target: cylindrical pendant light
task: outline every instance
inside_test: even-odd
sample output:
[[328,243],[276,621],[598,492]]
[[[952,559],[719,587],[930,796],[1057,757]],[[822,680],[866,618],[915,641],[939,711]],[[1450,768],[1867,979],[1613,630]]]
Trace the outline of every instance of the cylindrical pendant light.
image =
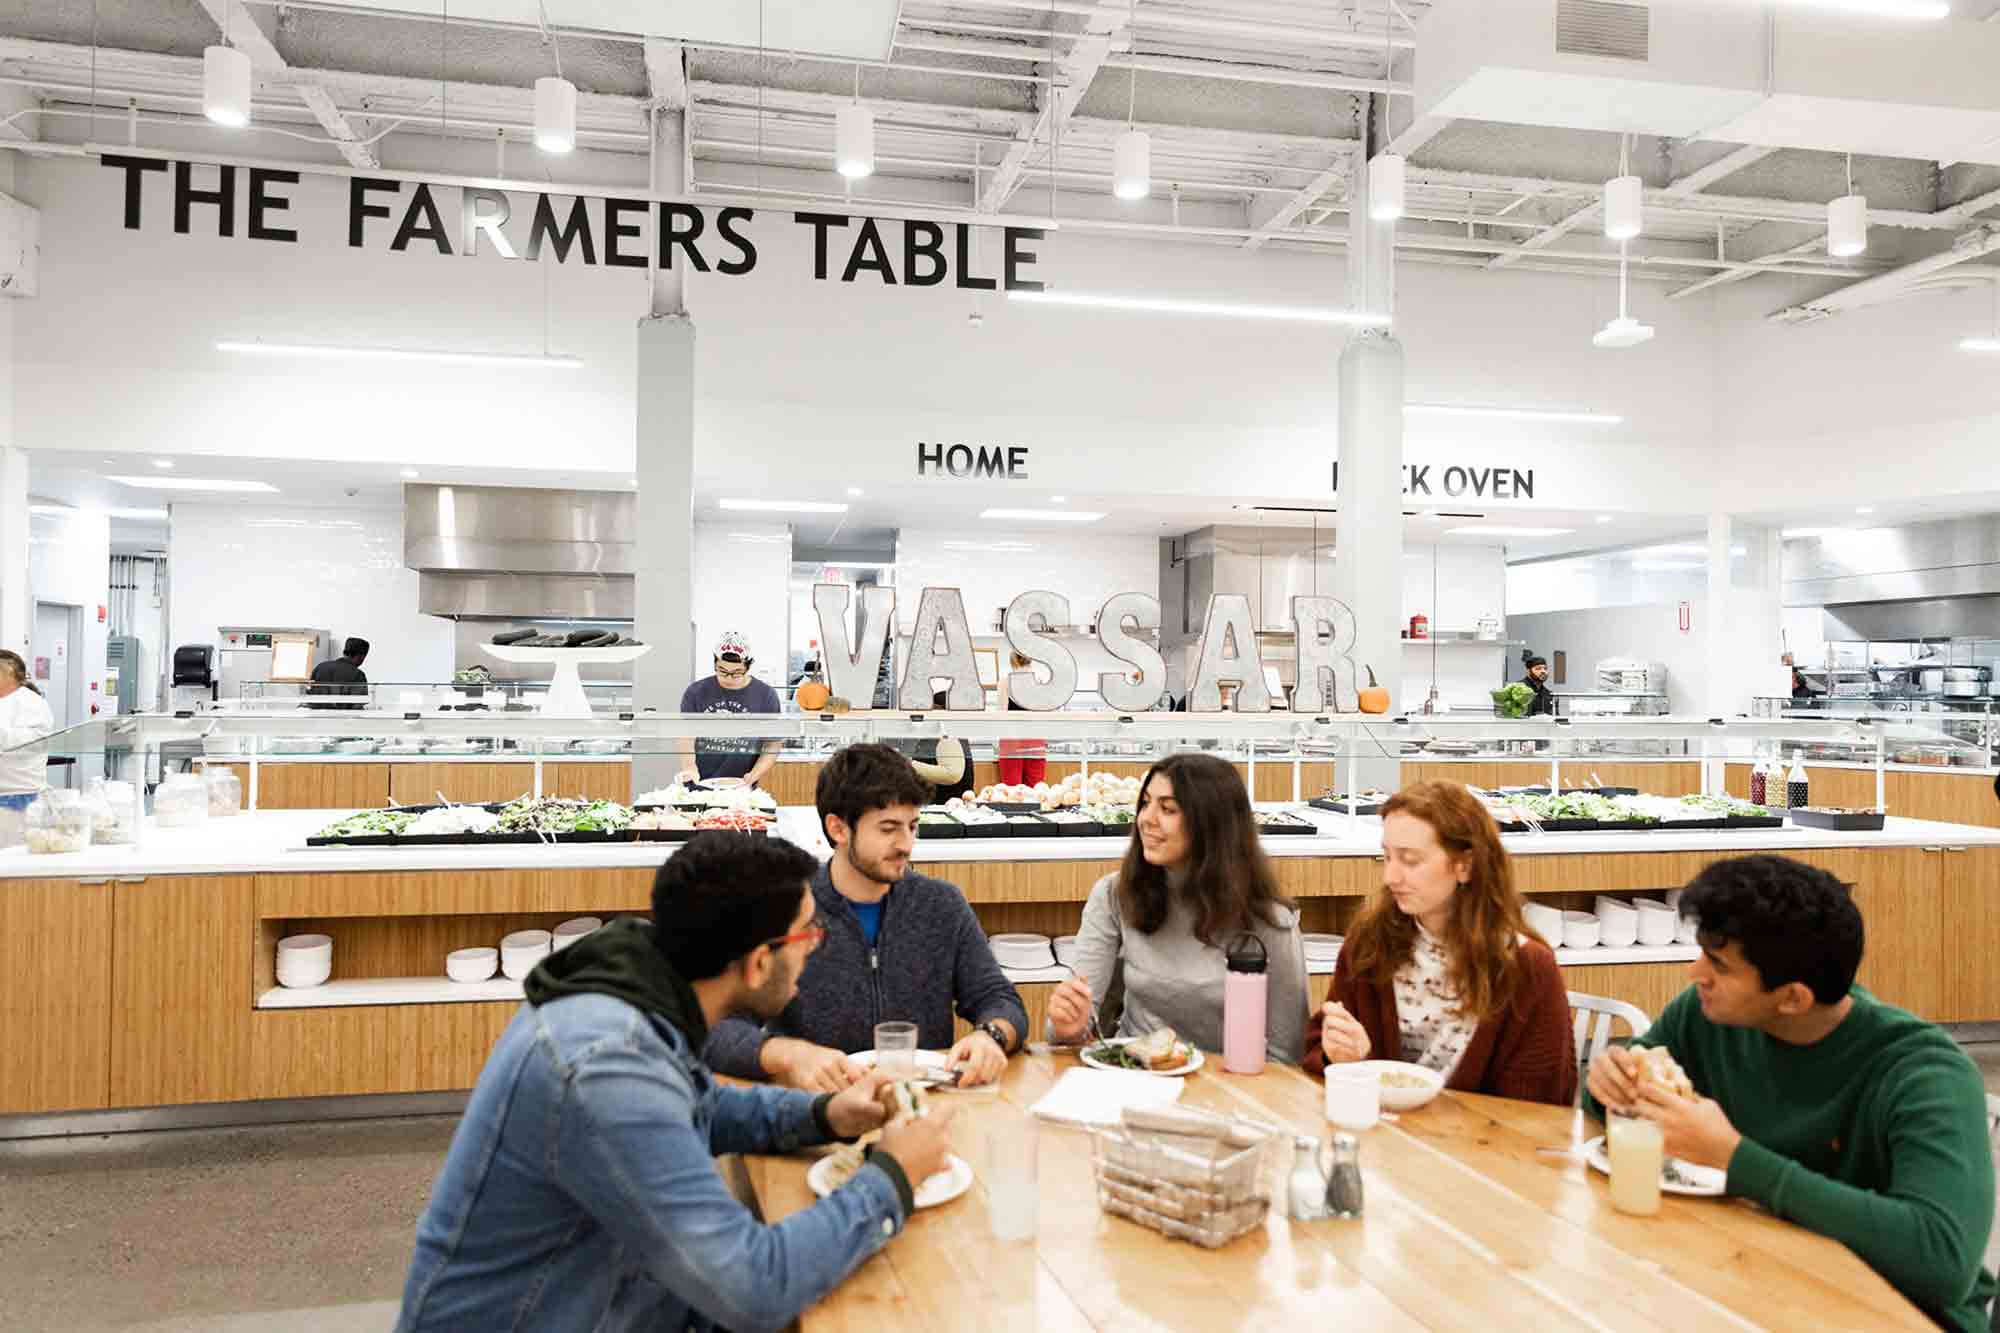
[[1625,240],[1636,237],[1641,233],[1643,222],[1643,180],[1635,175],[1622,175],[1607,182],[1603,191],[1603,210],[1604,234],[1608,239]]
[[1828,206],[1828,228],[1827,251],[1831,257],[1851,257],[1863,253],[1867,247],[1868,224],[1867,203],[1865,196],[1850,194],[1831,201]]
[[251,113],[252,67],[248,56],[236,48],[225,45],[210,45],[204,51],[204,113],[211,122],[233,128],[248,125]]
[[873,113],[866,105],[851,103],[836,109],[836,171],[845,178],[858,179],[871,175],[875,169],[875,142]]
[[1374,157],[1369,164],[1369,203],[1370,217],[1376,221],[1395,221],[1402,217],[1405,210],[1406,188],[1406,160],[1401,155],[1385,152]]
[[561,154],[571,152],[575,146],[577,89],[574,84],[561,76],[546,76],[535,80],[535,145],[543,152]]
[[1150,168],[1150,137],[1144,130],[1128,129],[1117,136],[1114,145],[1114,194],[1118,199],[1132,201],[1147,198],[1151,191]]

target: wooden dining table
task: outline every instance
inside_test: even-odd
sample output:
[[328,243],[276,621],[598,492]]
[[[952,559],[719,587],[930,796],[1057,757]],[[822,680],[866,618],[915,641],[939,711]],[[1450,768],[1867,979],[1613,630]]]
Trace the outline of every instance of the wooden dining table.
[[[1846,1247],[1734,1199],[1666,1195],[1657,1217],[1632,1217],[1612,1209],[1605,1178],[1585,1165],[1580,1147],[1599,1129],[1574,1109],[1450,1092],[1359,1135],[1366,1212],[1359,1220],[1290,1221],[1282,1181],[1292,1156],[1289,1142],[1272,1149],[1272,1210],[1262,1226],[1215,1251],[1172,1239],[1098,1208],[1088,1132],[1045,1124],[1038,1135],[1039,1225],[1033,1241],[993,1240],[987,1214],[985,1140],[994,1125],[1020,1120],[1076,1059],[1065,1052],[1016,1056],[998,1087],[937,1094],[954,1111],[953,1146],[981,1178],[959,1199],[917,1213],[898,1237],[798,1322],[807,1333],[967,1330],[1007,1331],[1251,1329],[1484,1330],[1681,1330],[1704,1329],[1926,1330],[1935,1327]],[[1225,1074],[1215,1056],[1186,1080],[1181,1105],[1260,1119],[1317,1139],[1328,1133],[1320,1084],[1295,1068],[1272,1066],[1256,1077]],[[744,1158],[746,1183],[766,1221],[774,1223],[816,1201],[806,1181],[809,1156]]]

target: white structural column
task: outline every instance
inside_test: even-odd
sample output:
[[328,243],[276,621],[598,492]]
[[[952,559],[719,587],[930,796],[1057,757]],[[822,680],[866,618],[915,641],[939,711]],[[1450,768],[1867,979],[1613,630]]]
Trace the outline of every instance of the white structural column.
[[[1404,353],[1392,331],[1369,329],[1351,338],[1339,358],[1337,547],[1333,575],[1333,594],[1353,611],[1356,623],[1355,658],[1358,665],[1372,665],[1382,683],[1391,688],[1395,712],[1407,711],[1413,704],[1399,697],[1402,666],[1400,636],[1403,536],[1401,489],[1403,445]],[[1366,205],[1367,171],[1356,171],[1348,255],[1350,302],[1358,308],[1387,313],[1394,310],[1394,224],[1371,221]],[[1400,785],[1400,760],[1391,753],[1355,759],[1351,777],[1362,785],[1395,791]]]
[[[637,328],[636,478],[638,485],[635,598],[636,629],[653,650],[634,664],[637,707],[676,712],[684,689],[697,672],[693,623],[693,541],[695,326],[685,310],[683,280],[679,269],[659,268],[654,274],[652,310]],[[664,109],[655,114],[655,173],[661,191],[678,196],[683,190],[682,112]],[[675,760],[669,755],[634,758],[635,791],[666,784],[674,777]]]
[[[1782,571],[1781,534],[1775,526],[1740,521],[1723,512],[1710,515],[1708,531],[1708,592],[1703,631],[1707,680],[1702,696],[1708,716],[1732,718],[1749,712],[1753,696],[1776,692],[1790,683],[1782,670]],[[1711,773],[1712,790],[1721,790],[1722,773],[1718,765]]]
[[[20,298],[0,297],[0,646],[27,656],[30,636],[28,466],[26,453],[13,445],[13,403],[15,306]],[[13,189],[16,154],[0,150],[0,194]]]

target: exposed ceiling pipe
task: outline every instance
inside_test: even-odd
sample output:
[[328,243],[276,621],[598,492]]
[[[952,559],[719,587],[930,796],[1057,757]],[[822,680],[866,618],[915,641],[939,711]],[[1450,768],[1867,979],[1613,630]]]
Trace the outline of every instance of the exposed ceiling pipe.
[[1813,322],[1840,312],[1890,302],[1910,295],[1914,284],[1920,279],[1967,262],[1982,258],[2000,249],[2000,225],[1984,225],[1957,237],[1949,249],[1801,303],[1774,312],[1766,317],[1773,322],[1792,323]]
[[1108,67],[1218,80],[1363,93],[1376,93],[1401,97],[1414,97],[1414,88],[1412,84],[1319,71],[1293,70],[1275,66],[1227,63],[1221,61],[1150,55],[1113,55],[1103,62]]

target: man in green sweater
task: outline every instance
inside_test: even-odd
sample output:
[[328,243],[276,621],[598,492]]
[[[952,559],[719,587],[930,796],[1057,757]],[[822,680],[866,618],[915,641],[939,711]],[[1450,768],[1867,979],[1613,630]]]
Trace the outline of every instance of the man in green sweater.
[[1638,1077],[1638,1060],[1625,1048],[1609,1048],[1591,1063],[1585,1110],[1601,1119],[1604,1106],[1636,1111],[1662,1124],[1668,1155],[1727,1171],[1727,1191],[1845,1244],[1930,1317],[1947,1328],[1984,1333],[1997,1284],[1980,1266],[1994,1217],[1995,1195],[1981,1075],[1943,1030],[1878,1000],[1853,982],[1863,954],[1863,921],[1845,885],[1826,872],[1783,857],[1760,855],[1717,862],[1688,884],[1680,909],[1698,922],[1702,956],[1689,967],[1693,986],[1672,1001],[1637,1046],[1665,1046],[1684,1069],[1699,1095],[1687,1100]]

